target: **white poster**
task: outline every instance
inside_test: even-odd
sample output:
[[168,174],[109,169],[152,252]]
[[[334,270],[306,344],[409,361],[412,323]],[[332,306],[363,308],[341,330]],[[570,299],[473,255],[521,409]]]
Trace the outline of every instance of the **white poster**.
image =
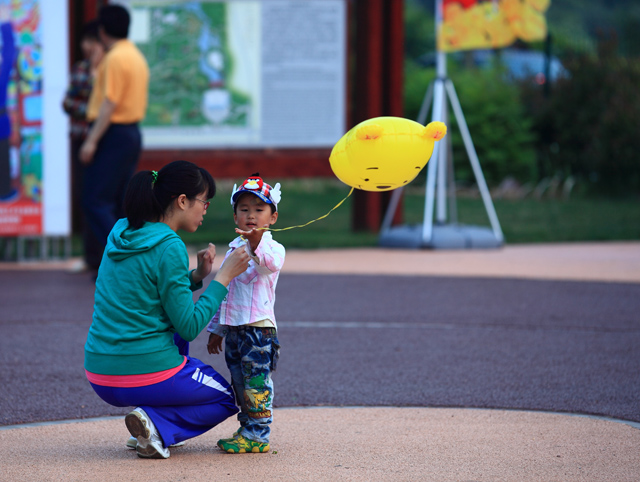
[[147,58],[151,73],[148,111],[143,124],[144,148],[149,149],[235,147],[330,147],[344,134],[346,109],[346,0],[267,1],[245,0],[212,1],[128,0],[121,3],[128,6],[132,15],[131,38]]
[[61,107],[68,77],[67,12],[66,2],[55,2],[40,0],[0,0],[0,28],[2,32],[0,75],[0,236],[65,236],[70,234],[69,152],[68,121]]

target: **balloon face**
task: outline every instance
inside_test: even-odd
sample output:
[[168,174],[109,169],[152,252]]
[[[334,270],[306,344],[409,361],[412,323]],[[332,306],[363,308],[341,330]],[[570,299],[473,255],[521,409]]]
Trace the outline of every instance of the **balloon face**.
[[355,188],[368,191],[387,191],[406,185],[414,179],[430,159],[436,141],[442,139],[446,133],[446,125],[441,122],[431,122],[426,127],[414,121],[396,117],[376,117],[358,124],[343,136],[335,145],[330,156],[330,164],[335,175],[344,183]]

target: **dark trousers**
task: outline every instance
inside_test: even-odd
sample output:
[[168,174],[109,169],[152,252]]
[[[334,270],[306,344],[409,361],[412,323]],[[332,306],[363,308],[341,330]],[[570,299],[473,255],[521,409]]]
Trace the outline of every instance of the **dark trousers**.
[[8,196],[12,191],[11,171],[9,150],[10,148],[9,137],[4,139],[0,139],[0,198]]
[[79,159],[79,152],[85,139],[72,139],[71,144],[72,176],[72,229],[75,234],[82,234],[83,248],[83,255],[85,263],[91,270],[97,270],[101,261],[103,246],[96,238],[93,231],[85,220],[85,214],[82,205],[83,189],[85,172],[85,168]]
[[116,221],[124,216],[123,203],[127,186],[136,169],[141,150],[141,133],[137,124],[111,124],[98,144],[93,160],[85,169],[83,192],[83,204],[85,215],[85,221],[103,250],[106,245],[107,238]]

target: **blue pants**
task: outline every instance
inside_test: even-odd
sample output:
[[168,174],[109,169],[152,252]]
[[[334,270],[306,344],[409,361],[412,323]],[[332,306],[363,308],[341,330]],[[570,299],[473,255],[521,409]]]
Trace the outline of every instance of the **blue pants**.
[[274,390],[271,374],[276,369],[280,347],[275,328],[232,327],[225,337],[225,359],[231,375],[234,389],[237,397],[237,401],[241,408],[238,418],[241,425],[241,435],[248,439],[258,442],[268,443],[273,415],[272,411]]
[[124,216],[123,203],[127,186],[136,169],[141,149],[141,133],[137,124],[111,124],[99,142],[93,160],[85,169],[83,192],[83,205],[85,212],[85,219],[95,238],[100,244],[100,252],[105,248],[108,236],[116,221]]
[[[134,406],[142,408],[149,416],[155,425],[163,440],[165,447],[195,437],[204,433],[236,413],[238,409],[234,402],[233,392],[228,382],[210,366],[195,358],[187,357],[187,363],[180,372],[163,382],[143,387],[125,388],[100,386],[92,384],[93,389],[105,402],[118,407]],[[181,346],[181,353],[188,349],[188,344],[183,342],[186,346]]]

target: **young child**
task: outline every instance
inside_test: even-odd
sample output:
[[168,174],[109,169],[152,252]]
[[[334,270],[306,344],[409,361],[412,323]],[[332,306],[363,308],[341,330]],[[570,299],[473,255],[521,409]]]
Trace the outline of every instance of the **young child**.
[[280,348],[274,311],[275,289],[285,256],[285,248],[273,239],[271,232],[265,229],[274,224],[278,217],[277,205],[281,196],[279,183],[273,188],[262,180],[257,173],[244,181],[239,188],[234,187],[231,198],[238,237],[231,242],[227,257],[237,249],[244,249],[251,257],[248,270],[233,280],[229,286],[229,292],[207,328],[210,334],[207,346],[210,355],[221,352],[223,336],[225,340],[225,359],[230,372],[238,404],[241,410],[238,416],[240,427],[231,438],[218,440],[218,447],[229,453],[260,453],[269,451],[270,425],[272,421],[273,385],[271,374],[276,368]]

